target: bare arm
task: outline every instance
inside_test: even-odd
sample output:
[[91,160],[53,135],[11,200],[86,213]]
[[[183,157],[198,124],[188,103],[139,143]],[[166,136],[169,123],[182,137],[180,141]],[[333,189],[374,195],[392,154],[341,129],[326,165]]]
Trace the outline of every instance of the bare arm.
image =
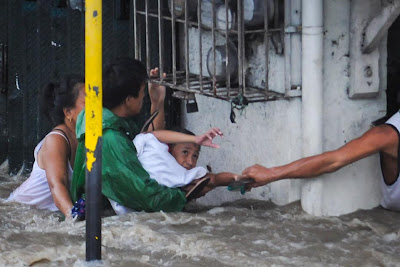
[[397,142],[397,133],[389,126],[383,125],[371,129],[362,136],[351,141],[337,150],[326,152],[315,156],[307,157],[279,167],[267,168],[260,165],[254,165],[248,168],[243,171],[243,176],[253,178],[257,181],[249,187],[257,187],[277,180],[289,178],[309,178],[321,175],[321,174],[333,172],[349,164],[378,152],[391,150]]
[[220,186],[225,186],[229,185],[229,183],[233,182],[238,176],[238,175],[233,173],[227,172],[223,172],[215,174],[211,173],[209,173],[206,175],[211,177],[210,182],[207,184],[214,188]]
[[177,132],[167,130],[163,130],[153,131],[152,133],[160,142],[165,143],[195,143],[200,145],[212,147],[219,148],[219,145],[213,143],[212,141],[214,137],[223,135],[221,131],[217,128],[212,128],[201,135],[195,136]]
[[39,153],[38,163],[41,168],[45,170],[48,184],[56,206],[68,219],[71,215],[71,209],[73,205],[69,194],[68,185],[68,161],[69,147],[64,138],[58,135],[51,135],[47,136]]
[[[162,86],[156,83],[149,83],[148,87],[149,89],[149,94],[151,102],[151,113],[152,115],[155,111],[159,112],[157,116],[155,118],[152,125],[151,124],[147,132],[150,132],[154,130],[160,130],[165,129],[165,117],[164,102],[166,94],[166,90],[165,86]],[[159,75],[158,72],[158,68],[157,68],[150,70],[150,77],[156,77]],[[167,76],[164,72],[163,77]]]

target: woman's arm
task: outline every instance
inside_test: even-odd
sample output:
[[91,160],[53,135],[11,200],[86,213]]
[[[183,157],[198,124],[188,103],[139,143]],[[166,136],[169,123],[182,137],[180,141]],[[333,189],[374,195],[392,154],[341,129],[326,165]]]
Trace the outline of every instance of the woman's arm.
[[[164,103],[166,94],[166,90],[165,86],[162,86],[156,83],[149,83],[148,86],[149,94],[151,102],[151,113],[152,115],[155,111],[159,112],[157,116],[155,118],[152,124],[149,128],[148,131],[149,132],[156,130],[161,130],[165,129],[165,116]],[[157,68],[150,70],[150,78],[159,76],[158,72],[159,72],[158,68]],[[164,72],[163,77],[167,76]]]
[[68,218],[71,216],[71,209],[73,205],[69,194],[68,185],[68,157],[70,149],[69,146],[64,137],[57,135],[48,135],[45,140],[42,147],[39,152],[38,157],[38,163],[41,168],[45,170],[47,179],[52,196],[53,196],[54,202],[58,209]]

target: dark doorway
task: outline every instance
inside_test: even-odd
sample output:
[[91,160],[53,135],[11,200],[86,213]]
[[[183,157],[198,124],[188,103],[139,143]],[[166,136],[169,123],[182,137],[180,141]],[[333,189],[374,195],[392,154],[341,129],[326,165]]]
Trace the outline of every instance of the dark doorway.
[[389,29],[388,33],[387,50],[387,115],[388,117],[392,115],[399,110],[400,106],[400,17],[398,17]]

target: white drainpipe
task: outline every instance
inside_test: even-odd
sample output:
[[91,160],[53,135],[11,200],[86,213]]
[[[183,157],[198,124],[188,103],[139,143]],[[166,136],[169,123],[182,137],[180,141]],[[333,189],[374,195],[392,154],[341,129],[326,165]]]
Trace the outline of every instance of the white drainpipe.
[[[322,140],[322,117],[323,95],[323,0],[303,0],[302,3],[302,94],[302,127],[303,147],[302,145],[303,156],[309,156],[321,153],[323,149]],[[302,188],[301,200],[303,209],[312,214],[321,215],[322,185],[322,181],[318,180],[310,180],[305,182]]]

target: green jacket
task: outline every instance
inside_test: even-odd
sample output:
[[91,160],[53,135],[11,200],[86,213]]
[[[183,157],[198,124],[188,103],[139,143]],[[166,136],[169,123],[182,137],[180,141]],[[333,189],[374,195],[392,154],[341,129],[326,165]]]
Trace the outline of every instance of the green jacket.
[[[180,189],[164,187],[153,180],[142,166],[137,157],[137,152],[132,140],[134,136],[138,133],[136,124],[131,120],[114,115],[110,110],[103,108],[103,121],[102,126],[103,130],[102,145],[102,195],[111,199],[126,207],[139,211],[153,212],[162,210],[166,212],[177,211],[181,211],[186,203],[186,199],[184,194]],[[86,170],[85,145],[85,109],[78,117],[76,127],[76,133],[79,141],[75,159],[73,179],[71,185],[71,195],[73,202],[77,201],[85,192],[85,174]]]

